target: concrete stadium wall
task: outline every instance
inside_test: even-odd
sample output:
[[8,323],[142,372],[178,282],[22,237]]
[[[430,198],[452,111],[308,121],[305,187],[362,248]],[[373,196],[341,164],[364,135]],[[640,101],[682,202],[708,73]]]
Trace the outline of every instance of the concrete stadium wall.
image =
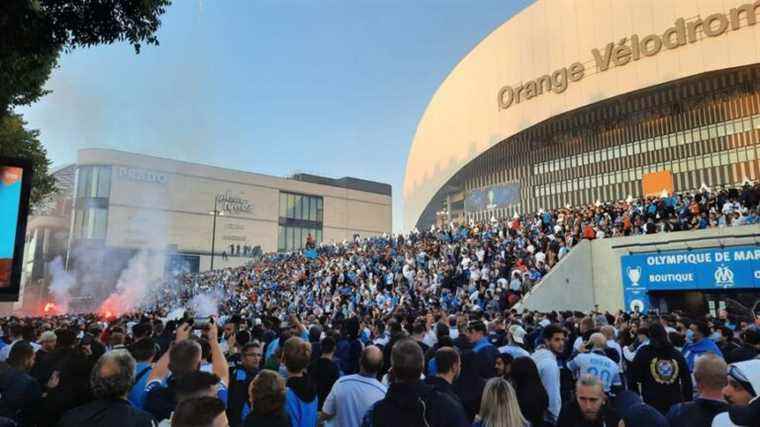
[[590,310],[597,304],[600,310],[616,311],[624,308],[620,266],[620,257],[629,253],[691,249],[711,247],[756,244],[760,244],[760,224],[749,226],[719,228],[678,233],[665,233],[632,237],[613,238],[582,242],[574,248],[560,262],[523,300],[518,308],[543,311],[560,310]]
[[587,311],[593,308],[594,304],[593,272],[592,267],[592,245],[590,241],[584,240],[577,245],[564,257],[558,263],[531,292],[525,296],[518,307],[546,312],[559,309],[563,309]]

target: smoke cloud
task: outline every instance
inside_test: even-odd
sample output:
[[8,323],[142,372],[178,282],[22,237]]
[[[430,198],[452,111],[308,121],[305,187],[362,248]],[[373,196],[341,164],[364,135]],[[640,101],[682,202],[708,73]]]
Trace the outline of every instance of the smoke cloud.
[[54,259],[49,265],[49,270],[52,277],[50,288],[50,293],[52,293],[58,311],[64,312],[68,311],[70,296],[70,292],[76,283],[76,279],[74,275],[65,271],[62,258],[59,256]]
[[[164,280],[166,261],[174,252],[167,247],[168,214],[162,208],[167,205],[166,186],[146,186],[139,192],[130,193],[129,207],[113,208],[126,210],[117,215],[123,221],[109,223],[105,242],[101,240],[74,240],[67,264],[69,271],[64,271],[62,260],[58,259],[51,266],[51,292],[55,297],[58,312],[97,312],[108,317],[117,316],[137,310],[149,296],[150,290],[156,288],[158,283]],[[112,186],[116,187],[120,185],[115,167],[112,171]],[[116,193],[110,198],[118,200],[123,198]]]
[[197,317],[201,317],[218,316],[218,305],[219,307],[218,299],[210,293],[202,293],[193,297],[188,304],[190,309],[193,310]]
[[164,253],[152,253],[148,250],[141,250],[129,261],[126,269],[122,271],[114,290],[102,304],[98,311],[107,316],[117,316],[135,310],[143,301],[152,285],[161,281],[163,277]]

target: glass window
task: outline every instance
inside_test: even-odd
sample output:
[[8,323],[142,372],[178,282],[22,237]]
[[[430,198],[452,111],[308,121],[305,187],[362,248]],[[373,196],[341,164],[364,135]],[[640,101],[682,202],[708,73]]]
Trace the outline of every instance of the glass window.
[[724,123],[717,125],[717,135],[718,137],[722,137],[726,135],[726,128],[725,123]]
[[90,238],[97,239],[105,239],[106,236],[108,209],[97,208],[91,210],[93,218],[93,227],[91,231]]
[[[283,218],[287,217],[287,203],[288,195],[285,193],[281,192],[279,196],[279,217]],[[284,248],[282,245],[279,247]]]
[[284,251],[286,246],[285,243],[285,227],[279,225],[278,230],[278,251]]
[[730,164],[732,164],[738,162],[738,155],[737,150],[732,150],[729,154],[729,160]]
[[703,157],[700,156],[695,159],[695,169],[699,170],[704,168],[704,161]]
[[309,200],[310,207],[309,208],[309,218],[307,218],[311,221],[316,221],[317,213],[317,198],[315,197],[310,197]]
[[709,138],[709,134],[707,126],[704,126],[699,129],[700,133],[700,140],[706,140]]
[[729,163],[729,153],[726,151],[720,153],[720,165],[723,166],[728,165]]
[[681,145],[684,144],[684,132],[678,132],[676,135],[676,143],[677,145]]
[[293,218],[297,219],[301,219],[302,217],[302,198],[304,198],[300,195],[295,195],[294,208],[294,214]]
[[322,241],[322,231],[321,229],[317,229],[315,238],[317,243],[321,243]]
[[295,218],[295,195],[293,194],[288,194],[287,215],[288,218]]
[[743,119],[742,124],[743,122],[743,131],[747,131],[751,130],[752,126],[752,121],[751,117],[750,117]]
[[111,173],[111,167],[99,167],[98,169],[97,192],[96,197],[105,198],[110,197]]
[[86,197],[87,192],[86,189],[90,179],[91,168],[87,167],[80,167],[77,171],[77,197]]
[[292,227],[285,227],[286,232],[285,235],[287,239],[287,250],[291,251],[296,248],[295,239],[295,229]]
[[73,230],[74,238],[81,238],[82,223],[83,217],[83,210],[79,209],[77,209],[76,211],[75,209],[74,219]]
[[321,197],[317,199],[317,222],[323,222],[323,200]]
[[753,121],[755,130],[756,129],[760,129],[760,115],[756,116],[754,116]]
[[684,143],[689,144],[693,142],[693,133],[689,130],[690,131],[685,131],[684,136]]
[[311,197],[304,196],[302,200],[303,208],[303,220],[309,220],[310,214],[310,203]]
[[726,130],[726,134],[728,135],[732,135],[736,133],[736,130],[735,125],[736,121],[734,120],[735,121],[730,121],[725,124]]

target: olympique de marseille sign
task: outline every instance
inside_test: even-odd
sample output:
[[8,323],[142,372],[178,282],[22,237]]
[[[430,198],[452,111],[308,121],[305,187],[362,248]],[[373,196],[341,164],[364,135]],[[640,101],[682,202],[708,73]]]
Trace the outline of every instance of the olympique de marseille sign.
[[696,249],[684,251],[669,251],[631,254],[621,257],[621,272],[626,310],[646,312],[650,305],[648,291],[675,291],[755,288],[760,290],[760,246],[735,246],[735,247]]

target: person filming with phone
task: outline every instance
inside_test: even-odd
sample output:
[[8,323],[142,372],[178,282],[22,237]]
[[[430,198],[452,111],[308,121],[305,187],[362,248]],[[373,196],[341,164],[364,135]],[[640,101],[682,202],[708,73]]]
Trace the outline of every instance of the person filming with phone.
[[[159,421],[170,418],[177,405],[177,400],[174,388],[176,381],[186,375],[200,370],[202,355],[201,345],[190,335],[194,326],[188,320],[177,328],[175,339],[170,349],[159,360],[149,376],[146,387],[146,398],[145,409],[149,412]],[[220,381],[217,387],[216,395],[226,406],[227,400],[229,377],[229,367],[218,339],[218,328],[215,321],[212,319],[207,325],[203,325],[211,349],[212,373],[219,377]]]

